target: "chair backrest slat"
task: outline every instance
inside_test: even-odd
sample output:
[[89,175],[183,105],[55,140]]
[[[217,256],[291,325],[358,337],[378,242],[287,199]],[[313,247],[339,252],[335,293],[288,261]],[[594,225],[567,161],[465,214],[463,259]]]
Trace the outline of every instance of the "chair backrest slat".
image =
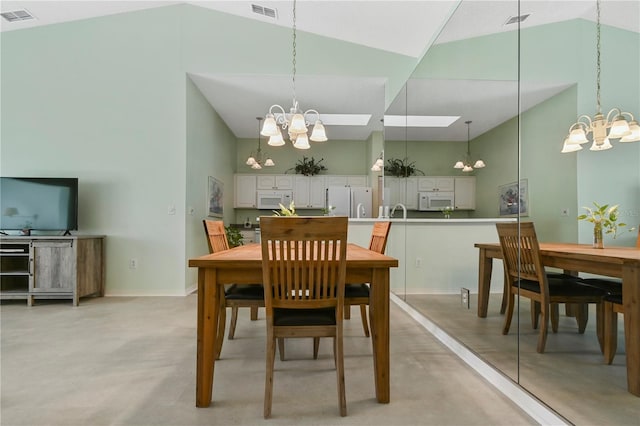
[[265,302],[268,316],[272,307],[283,308],[311,308],[335,306],[344,302],[344,282],[346,274],[346,240],[348,221],[347,217],[319,217],[264,217],[260,219],[263,263],[263,283],[265,287]]
[[224,225],[222,221],[215,221],[204,219],[203,221],[205,232],[207,236],[207,241],[210,253],[214,253],[230,249],[227,238]]

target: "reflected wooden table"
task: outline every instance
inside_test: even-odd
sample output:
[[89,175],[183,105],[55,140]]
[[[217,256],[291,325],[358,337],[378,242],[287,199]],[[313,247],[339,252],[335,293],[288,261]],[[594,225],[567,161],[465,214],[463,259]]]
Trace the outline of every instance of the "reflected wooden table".
[[[560,243],[540,243],[540,250],[542,261],[545,266],[562,269],[568,273],[583,272],[613,277],[621,278],[623,285],[624,324],[628,390],[636,396],[640,396],[640,249],[629,247],[606,247],[602,249],[593,249],[591,245]],[[489,294],[493,259],[502,259],[502,254],[499,243],[477,243],[473,245],[479,249],[478,316],[486,318]]]
[[[189,260],[189,266],[198,268],[197,354],[196,389],[196,407],[208,407],[212,401],[215,364],[214,348],[217,335],[220,304],[218,286],[231,283],[246,284],[262,283],[262,269],[261,248],[260,244],[251,244]],[[375,381],[375,391],[378,402],[387,404],[390,400],[389,322],[389,268],[398,266],[398,259],[374,252],[354,244],[349,244],[347,250],[347,264],[346,281],[354,283],[359,282],[367,282],[371,284],[369,315],[370,315]]]

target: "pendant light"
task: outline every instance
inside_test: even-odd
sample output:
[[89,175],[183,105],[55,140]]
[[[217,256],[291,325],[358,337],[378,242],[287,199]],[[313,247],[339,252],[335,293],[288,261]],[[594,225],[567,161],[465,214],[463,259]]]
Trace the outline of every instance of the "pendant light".
[[[296,0],[293,0],[293,30],[292,57],[293,71],[292,76],[293,98],[293,104],[288,113],[287,113],[283,107],[277,104],[272,105],[265,117],[265,121],[262,129],[261,134],[270,138],[268,142],[269,146],[281,146],[285,144],[282,134],[280,129],[288,129],[288,135],[295,148],[302,149],[310,149],[309,140],[316,142],[322,142],[327,141],[327,136],[318,111],[311,109],[302,112],[296,99],[295,78],[296,80]],[[312,131],[310,137],[308,134],[308,127],[314,122]]]
[[276,166],[271,158],[267,156],[263,163],[263,154],[261,149],[260,132],[260,124],[263,119],[262,117],[255,117],[258,121],[258,133],[257,140],[258,144],[257,149],[255,157],[252,152],[246,161],[246,165],[250,166],[253,170],[260,170],[263,166],[268,167]]
[[604,151],[612,148],[611,139],[619,139],[619,143],[640,141],[640,127],[631,113],[624,112],[617,108],[611,109],[605,117],[601,111],[600,84],[601,65],[600,60],[601,31],[600,18],[600,0],[596,0],[597,17],[596,30],[596,71],[597,75],[596,88],[597,111],[593,118],[586,115],[581,115],[576,122],[569,129],[569,134],[565,139],[561,153],[567,153],[581,150],[584,143],[588,143],[587,135],[591,133],[593,142],[590,151]]
[[474,168],[478,169],[479,168],[483,168],[486,166],[483,160],[479,159],[475,162],[473,166],[471,166],[470,145],[470,124],[473,122],[469,120],[464,122],[467,124],[467,131],[468,135],[467,140],[467,151],[466,155],[465,160],[461,160],[456,162],[454,166],[455,169],[462,169],[463,172],[470,172],[474,170]]

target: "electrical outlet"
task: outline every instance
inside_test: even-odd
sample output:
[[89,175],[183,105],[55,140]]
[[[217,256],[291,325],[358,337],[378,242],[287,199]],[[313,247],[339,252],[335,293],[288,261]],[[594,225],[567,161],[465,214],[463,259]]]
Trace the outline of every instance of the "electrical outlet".
[[422,259],[418,257],[415,260],[415,267],[417,268],[421,268],[422,263]]
[[462,306],[467,308],[468,310],[470,307],[470,293],[469,289],[463,288],[461,288],[461,302]]
[[133,269],[131,270],[137,269],[138,265],[138,260],[135,258],[131,258],[129,261],[129,269]]

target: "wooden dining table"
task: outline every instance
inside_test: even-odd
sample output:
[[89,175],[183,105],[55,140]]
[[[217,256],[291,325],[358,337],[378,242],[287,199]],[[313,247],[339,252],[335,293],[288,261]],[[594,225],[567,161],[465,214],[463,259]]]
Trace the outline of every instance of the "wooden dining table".
[[[624,325],[628,391],[636,396],[640,396],[640,249],[633,247],[617,247],[609,246],[602,249],[594,249],[591,245],[563,243],[540,243],[540,253],[544,267],[552,267],[561,269],[570,274],[581,272],[620,278],[622,279],[623,295]],[[502,259],[502,252],[499,243],[477,243],[473,245],[479,249],[478,317],[486,317],[488,304],[493,259]]]
[[[261,246],[257,244],[250,244],[188,260],[189,266],[198,268],[197,348],[196,369],[196,407],[208,407],[212,402],[214,373],[216,360],[214,348],[217,337],[220,312],[220,286],[233,283],[242,284],[254,284],[262,282],[262,259]],[[390,267],[398,267],[398,259],[374,252],[354,244],[348,244],[347,251],[346,281],[353,283],[371,283],[369,312],[371,327],[376,398],[379,403],[388,403],[390,399],[389,318],[389,283]]]

